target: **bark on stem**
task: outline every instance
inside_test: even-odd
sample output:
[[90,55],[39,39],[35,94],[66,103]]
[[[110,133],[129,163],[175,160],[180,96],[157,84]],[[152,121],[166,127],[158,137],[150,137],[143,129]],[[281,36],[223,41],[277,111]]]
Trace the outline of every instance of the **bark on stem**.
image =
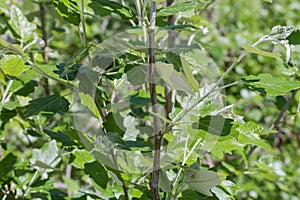
[[[158,113],[157,99],[156,88],[154,81],[155,67],[155,49],[154,51],[155,43],[155,34],[156,12],[156,3],[150,0],[151,4],[150,19],[150,24],[148,29],[149,45],[149,83],[151,99],[152,108],[152,112],[156,114]],[[150,186],[152,193],[152,199],[155,200],[159,200],[159,175],[160,159],[161,137],[160,124],[159,119],[157,115],[153,115],[154,137],[154,155],[152,175],[151,179]]]

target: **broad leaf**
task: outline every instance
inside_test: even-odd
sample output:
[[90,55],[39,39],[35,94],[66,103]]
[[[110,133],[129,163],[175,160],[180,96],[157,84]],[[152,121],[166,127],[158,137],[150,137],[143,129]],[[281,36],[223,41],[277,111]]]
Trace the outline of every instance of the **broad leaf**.
[[32,38],[33,38],[33,34],[36,29],[36,25],[32,23],[30,23],[24,15],[22,11],[14,5],[13,4],[11,8],[10,19],[9,24],[13,34],[17,37],[26,42],[27,41]]
[[10,76],[19,77],[21,73],[31,68],[29,67],[31,66],[25,65],[25,61],[26,63],[27,59],[18,55],[5,55],[0,61],[0,67],[1,69],[4,73],[5,74]]
[[239,134],[238,139],[239,143],[244,144],[253,144],[261,147],[267,150],[272,151],[273,151],[271,146],[266,142],[260,138],[261,133],[262,135],[262,130],[260,126],[254,122],[251,121],[244,124],[236,124],[234,127],[234,131],[238,132]]
[[82,92],[79,92],[79,97],[80,95],[81,102],[83,106],[89,109],[89,110],[95,117],[100,118],[100,114],[94,99],[89,95]]
[[80,169],[84,169],[84,164],[89,163],[87,162],[91,162],[95,160],[88,151],[84,150],[77,150],[73,153],[71,154],[75,157],[74,160],[70,163],[75,167]]
[[114,1],[104,0],[92,0],[92,1],[89,5],[94,11],[95,14],[101,16],[101,17],[109,15],[112,13],[115,13],[119,15],[122,19],[127,21],[134,18],[135,16],[134,12],[130,9]]
[[61,131],[53,132],[54,131],[44,130],[42,131],[51,137],[51,139],[55,139],[57,142],[61,142],[63,146],[73,146],[78,144],[74,142],[68,135]]
[[84,164],[84,172],[90,176],[90,178],[92,178],[94,182],[100,186],[105,189],[107,187],[108,177],[108,173],[103,166],[96,161],[93,162]]
[[76,2],[77,1],[69,0],[54,0],[53,3],[58,13],[68,22],[76,26],[79,26],[81,20],[80,19],[79,8]]
[[47,169],[46,172],[50,172],[60,161],[61,160],[59,156],[58,158],[58,148],[54,139],[51,142],[44,144],[42,148],[40,149],[33,149],[32,157],[30,160],[31,163],[35,165],[36,165],[37,168],[41,170],[46,168]]
[[257,91],[263,94],[266,94],[272,96],[277,96],[284,95],[286,92],[300,88],[300,81],[294,81],[285,79],[287,78],[281,77],[273,77],[272,75],[263,73],[256,76],[251,75],[242,79],[242,82],[243,80],[245,86],[252,90]]
[[219,175],[215,172],[207,170],[201,169],[197,170],[191,169],[187,169],[185,170],[185,174],[184,183],[185,183],[192,189],[208,196],[212,196],[210,189],[220,184],[221,183]]
[[158,11],[157,15],[158,17],[163,16],[177,15],[178,13],[188,11],[197,8],[203,8],[203,6],[197,6],[195,3],[191,2],[184,2],[176,4],[175,4],[168,7],[164,8],[159,11]]
[[2,179],[8,175],[9,175],[10,172],[14,170],[14,167],[17,162],[17,157],[11,153],[9,153],[9,154],[5,156],[5,157],[0,160],[0,179]]
[[274,53],[261,50],[256,47],[254,47],[250,45],[246,45],[242,47],[249,53],[252,53],[264,56],[275,58],[279,58],[282,56],[278,53]]
[[1,116],[0,117],[1,121],[6,122],[10,121],[8,120],[16,116],[17,114],[16,110],[11,110],[3,108],[2,108],[1,112]]
[[222,117],[224,116],[218,115],[214,116],[210,115],[207,116],[202,118],[200,118],[198,122],[194,123],[193,124],[193,129],[198,129],[203,130],[211,134],[219,136],[224,136],[230,134],[231,129],[232,125],[233,119],[227,118]]
[[40,112],[44,112],[53,114],[56,113],[60,113],[67,112],[69,108],[69,104],[68,100],[58,94],[54,94],[49,96],[35,99],[30,101],[29,103],[30,104],[26,106],[26,110],[24,114],[24,116],[25,118],[39,114]]

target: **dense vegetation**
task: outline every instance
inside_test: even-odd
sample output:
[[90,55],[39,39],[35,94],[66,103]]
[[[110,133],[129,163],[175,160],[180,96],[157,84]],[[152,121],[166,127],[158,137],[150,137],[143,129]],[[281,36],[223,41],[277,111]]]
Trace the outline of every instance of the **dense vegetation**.
[[0,91],[0,198],[4,200],[23,199],[169,199],[227,199],[299,199],[300,131],[300,81],[299,77],[300,51],[299,13],[300,5],[297,1],[247,0],[232,1],[226,0],[134,0],[130,1],[86,0],[34,0],[14,1],[0,0]]

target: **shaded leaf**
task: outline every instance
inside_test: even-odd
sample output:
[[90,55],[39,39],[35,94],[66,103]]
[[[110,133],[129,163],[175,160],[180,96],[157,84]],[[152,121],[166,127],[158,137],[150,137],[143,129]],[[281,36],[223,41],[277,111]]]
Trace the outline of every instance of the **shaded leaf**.
[[282,56],[278,53],[269,52],[261,50],[256,47],[254,47],[250,45],[244,45],[243,47],[248,53],[252,53],[264,56],[275,58],[279,58]]
[[3,107],[1,111],[1,115],[0,117],[1,121],[6,122],[10,121],[8,120],[16,116],[17,114],[16,110],[11,110],[4,108]]
[[93,9],[95,14],[103,17],[104,16],[110,15],[112,12],[117,14],[124,20],[128,21],[129,19],[133,19],[135,16],[134,12],[130,9],[116,2],[107,0],[91,0],[93,1],[89,4],[88,5]]
[[212,116],[213,115],[209,115],[205,117],[199,119],[199,122],[193,123],[193,129],[200,129],[205,131],[211,134],[219,136],[224,136],[230,134],[231,129],[232,125],[233,119],[228,118],[224,118],[224,117],[220,115]]
[[191,169],[187,169],[185,170],[185,174],[184,183],[185,183],[192,189],[208,196],[212,196],[212,194],[210,191],[210,189],[220,184],[221,183],[219,175],[215,172],[207,170],[201,169],[197,170]]
[[287,92],[296,89],[300,88],[300,81],[294,81],[285,79],[287,78],[281,77],[273,77],[273,76],[269,74],[264,73],[257,76],[255,76],[251,75],[242,79],[242,82],[243,80],[245,86],[252,90],[257,91],[263,94],[266,93],[267,95],[274,96],[278,96],[283,95]]
[[71,81],[75,79],[79,69],[81,66],[81,64],[74,64],[70,67],[67,70],[66,67],[66,63],[61,63],[57,65],[56,66],[58,70],[53,70],[54,73],[59,75],[59,77],[66,80]]
[[295,31],[288,36],[287,39],[289,42],[289,44],[299,45],[300,43],[300,30],[297,30]]
[[25,84],[19,89],[15,92],[14,93],[14,94],[22,96],[27,96],[33,92],[34,92],[36,86],[38,86],[37,82],[33,80],[31,80]]
[[10,44],[8,43],[0,37],[0,45],[1,49],[11,52],[18,55],[23,56],[25,55],[23,51],[19,45],[15,44]]
[[84,164],[84,172],[90,176],[94,181],[94,182],[100,186],[105,189],[107,186],[108,178],[108,174],[104,167],[96,161],[93,162]]
[[70,102],[69,104],[68,100],[58,94],[54,94],[49,96],[35,99],[30,101],[29,103],[30,104],[26,106],[26,110],[24,114],[24,116],[25,118],[39,114],[41,112],[45,112],[53,114],[54,113],[60,113],[67,112],[69,108]]
[[57,142],[61,142],[63,146],[73,146],[78,144],[74,142],[68,135],[61,131],[53,132],[54,131],[44,130],[43,129],[44,133],[45,133],[51,137],[51,139],[55,139]]
[[0,179],[2,179],[7,176],[8,176],[10,172],[14,170],[14,167],[17,162],[17,157],[11,153],[10,153],[5,156],[5,157],[0,160]]
[[53,3],[55,8],[60,15],[68,22],[76,26],[79,26],[81,20],[80,19],[79,9],[77,4],[76,1],[70,0],[53,0]]
[[181,56],[181,61],[183,69],[183,71],[187,80],[187,81],[191,87],[194,91],[198,91],[199,87],[199,84],[194,77],[191,70],[189,65],[187,61],[182,57]]

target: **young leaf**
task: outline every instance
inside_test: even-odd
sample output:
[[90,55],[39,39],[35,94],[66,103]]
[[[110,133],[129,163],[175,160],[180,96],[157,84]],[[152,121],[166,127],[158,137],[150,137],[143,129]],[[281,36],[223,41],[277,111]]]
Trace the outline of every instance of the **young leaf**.
[[79,26],[81,20],[80,19],[79,8],[76,2],[77,1],[69,0],[54,0],[53,3],[55,8],[60,15],[68,22],[76,26]]
[[23,41],[27,41],[34,36],[33,35],[33,34],[36,29],[36,25],[32,23],[30,23],[24,15],[22,11],[14,5],[12,5],[11,10],[10,16],[9,27],[10,27],[12,32],[15,36],[19,38]]
[[197,170],[191,169],[186,169],[185,171],[185,175],[184,182],[192,189],[208,196],[212,196],[212,194],[210,191],[210,189],[220,184],[221,183],[219,175],[215,172],[207,170],[201,169]]
[[191,70],[189,65],[187,61],[182,57],[181,56],[181,61],[183,69],[183,71],[187,80],[187,81],[191,87],[194,91],[198,91],[199,87],[199,84],[194,77]]
[[105,189],[107,187],[108,179],[108,174],[104,167],[96,161],[93,162],[84,164],[84,172],[90,176],[90,178],[92,178],[94,182],[100,186]]
[[116,2],[107,0],[91,0],[93,1],[89,4],[88,5],[93,9],[95,14],[103,17],[104,16],[110,15],[112,12],[118,14],[123,20],[128,21],[131,19],[133,19],[135,16],[134,12],[130,9]]
[[257,76],[255,76],[251,75],[242,79],[244,83],[244,85],[250,89],[255,91],[259,91],[260,93],[265,94],[265,93],[270,96],[278,96],[283,95],[287,92],[296,89],[300,88],[300,81],[296,81],[288,80],[282,77],[273,77],[273,76],[269,74],[264,73]]
[[58,156],[58,148],[54,139],[51,142],[44,144],[42,148],[40,149],[33,149],[32,157],[30,160],[31,163],[35,165],[40,169],[47,168],[47,170],[45,171],[49,172],[53,170],[51,168],[55,167],[60,161],[60,159]]
[[256,47],[254,47],[250,45],[246,45],[242,47],[249,53],[252,53],[264,56],[275,58],[279,58],[282,56],[278,53],[274,53],[261,50]]
[[31,68],[29,67],[31,66],[25,65],[25,61],[26,63],[27,59],[18,55],[5,55],[0,61],[0,67],[1,69],[4,73],[5,74],[10,76],[19,77],[21,73]]
[[197,8],[203,8],[203,6],[198,6],[194,4],[196,3],[190,2],[183,2],[181,3],[175,4],[171,6],[164,8],[159,11],[158,10],[157,17],[166,16],[175,15],[179,14],[177,13],[188,11]]
[[25,118],[39,114],[41,112],[60,113],[67,112],[69,108],[70,102],[69,104],[68,100],[58,94],[54,94],[49,96],[35,99],[30,101],[29,103],[30,104],[26,106],[26,110],[24,114],[24,118]]
[[230,134],[231,129],[232,125],[233,119],[227,118],[222,117],[224,116],[218,115],[215,116],[209,115],[199,119],[199,122],[193,123],[193,129],[200,129],[205,131],[211,134],[219,136],[224,136]]

